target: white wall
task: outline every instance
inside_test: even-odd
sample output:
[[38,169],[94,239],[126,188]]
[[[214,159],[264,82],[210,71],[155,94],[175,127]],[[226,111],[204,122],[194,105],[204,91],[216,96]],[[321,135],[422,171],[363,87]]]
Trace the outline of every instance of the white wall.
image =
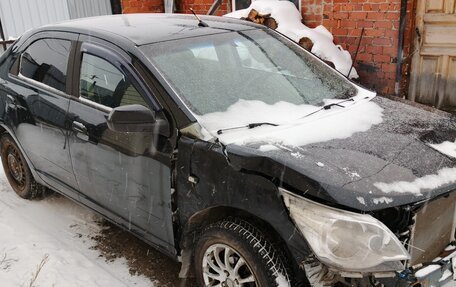
[[30,29],[39,27],[46,24],[50,24],[66,20],[84,17],[112,14],[111,4],[109,0],[0,0],[0,17],[5,35],[6,40],[13,38],[17,38],[26,31]]

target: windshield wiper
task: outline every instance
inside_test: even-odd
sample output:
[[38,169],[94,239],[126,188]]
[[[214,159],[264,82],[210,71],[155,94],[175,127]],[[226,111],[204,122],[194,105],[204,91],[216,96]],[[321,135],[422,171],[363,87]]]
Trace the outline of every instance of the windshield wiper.
[[354,99],[352,98],[344,100],[343,100],[336,103],[333,103],[325,105],[315,111],[305,115],[299,118],[304,118],[312,115],[323,110],[328,110],[335,106],[342,107],[340,108],[344,108],[346,107],[340,104],[343,103],[351,101],[354,101]]
[[280,126],[277,124],[265,122],[260,122],[262,123],[252,123],[244,126],[240,126],[231,128],[219,129],[217,132],[218,136],[219,135],[226,131],[237,129],[246,128],[250,129],[261,126],[265,125],[276,126]]

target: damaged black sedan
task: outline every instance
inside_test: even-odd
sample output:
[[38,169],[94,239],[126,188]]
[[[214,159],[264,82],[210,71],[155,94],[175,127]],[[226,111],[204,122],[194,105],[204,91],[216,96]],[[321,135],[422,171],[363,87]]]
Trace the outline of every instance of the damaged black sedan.
[[421,109],[403,101],[381,98],[351,82],[335,70],[279,33],[251,23],[215,17],[196,18],[182,15],[121,15],[78,20],[41,28],[23,35],[0,59],[0,94],[1,158],[9,183],[20,197],[32,199],[47,189],[52,189],[97,212],[182,263],[181,277],[195,277],[200,286],[441,286],[455,279],[456,253],[456,118],[448,113]]

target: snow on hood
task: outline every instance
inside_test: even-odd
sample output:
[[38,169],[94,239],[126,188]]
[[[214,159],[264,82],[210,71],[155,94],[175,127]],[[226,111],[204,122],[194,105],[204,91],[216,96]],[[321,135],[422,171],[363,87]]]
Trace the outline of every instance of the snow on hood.
[[[227,144],[243,145],[260,142],[267,143],[259,148],[262,152],[277,149],[281,146],[302,146],[313,143],[328,141],[334,139],[342,139],[350,137],[355,133],[369,130],[372,126],[382,122],[382,108],[370,100],[376,95],[371,92],[360,90],[359,94],[353,98],[353,102],[349,101],[341,104],[344,108],[335,106],[327,110],[322,110],[308,117],[302,117],[322,108],[311,105],[297,105],[286,102],[280,102],[270,105],[260,101],[249,101],[241,99],[229,107],[226,111],[211,113],[196,117],[198,121],[210,134],[204,135],[208,138],[215,134],[222,143]],[[244,128],[226,131],[217,136],[218,129],[237,127],[260,122],[267,122],[276,124],[280,126],[262,126],[252,129]],[[325,100],[325,104],[342,101],[338,100]]]
[[[336,69],[346,76],[348,74],[353,62],[350,53],[344,49],[339,45],[334,44],[332,35],[325,27],[321,25],[313,29],[308,27],[302,23],[302,16],[293,3],[289,1],[267,0],[259,0],[253,2],[249,8],[235,11],[223,16],[234,18],[246,18],[251,10],[254,9],[263,15],[270,14],[276,21],[278,25],[277,31],[287,36],[296,42],[305,37],[311,39],[314,44],[311,52],[324,60],[330,61],[334,64]],[[354,67],[350,73],[350,78],[359,78]]]
[[[456,159],[435,150],[430,144],[440,144],[446,141],[453,142],[456,122],[452,116],[446,113],[430,112],[398,100],[393,100],[381,97],[376,97],[371,100],[344,103],[347,107],[322,111],[309,117],[295,126],[261,127],[249,130],[233,130],[219,136],[225,137],[229,135],[241,142],[243,133],[267,133],[272,137],[279,135],[286,129],[293,135],[297,133],[303,138],[302,142],[311,141],[312,143],[304,145],[292,145],[276,143],[271,140],[254,142],[243,145],[229,144],[226,148],[231,161],[237,168],[256,172],[277,178],[298,190],[306,191],[309,195],[352,208],[365,211],[378,210],[394,206],[399,206],[426,200],[454,190],[456,186]],[[375,116],[366,104],[376,104],[381,111],[380,123],[363,132],[354,132],[355,128],[361,130],[361,126],[348,127],[345,117],[352,113],[364,113],[371,118],[367,122],[374,122]],[[347,138],[335,138],[345,128],[355,133]],[[328,140],[318,141],[318,135],[320,128],[325,130]],[[308,181],[315,183],[316,189],[309,186]]]
[[429,146],[444,154],[454,158],[456,158],[456,138],[454,142],[446,141],[439,144],[429,144]]
[[417,178],[413,181],[401,181],[389,183],[374,183],[374,186],[386,193],[396,192],[399,193],[409,193],[417,195],[422,195],[422,190],[431,190],[436,189],[443,186],[452,184],[456,183],[456,168],[443,168],[435,174],[427,175],[423,177]]

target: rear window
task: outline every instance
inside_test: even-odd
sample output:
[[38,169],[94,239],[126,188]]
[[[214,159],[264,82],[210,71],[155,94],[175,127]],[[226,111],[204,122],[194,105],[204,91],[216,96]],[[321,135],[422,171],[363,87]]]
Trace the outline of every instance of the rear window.
[[68,62],[71,46],[71,41],[56,39],[41,39],[30,45],[23,53],[21,57],[20,70],[20,75],[44,84],[60,91],[65,92],[66,88],[66,81]]

